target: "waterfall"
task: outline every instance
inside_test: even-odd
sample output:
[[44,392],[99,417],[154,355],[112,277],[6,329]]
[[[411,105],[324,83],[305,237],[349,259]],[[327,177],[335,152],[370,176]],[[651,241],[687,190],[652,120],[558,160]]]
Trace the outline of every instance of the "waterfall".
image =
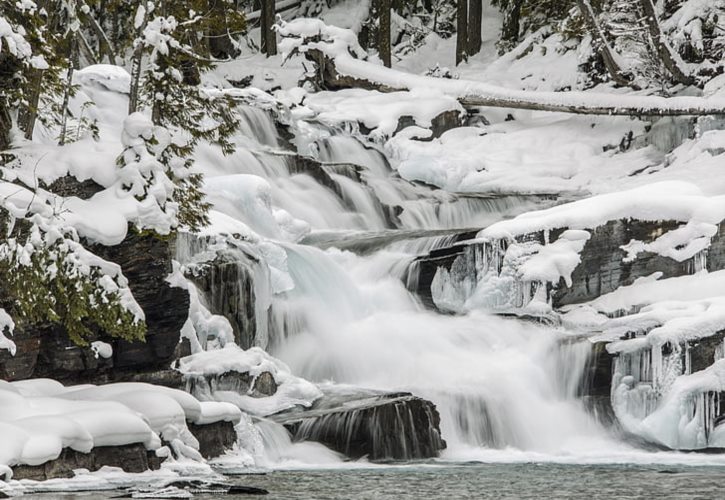
[[[510,449],[553,455],[627,450],[587,411],[578,396],[591,352],[590,342],[572,339],[554,327],[495,316],[483,311],[497,305],[521,307],[543,290],[534,283],[505,282],[504,242],[464,246],[459,262],[437,279],[435,300],[444,301],[453,297],[449,310],[460,314],[442,314],[426,309],[413,292],[422,278],[419,257],[454,247],[457,241],[491,223],[557,201],[549,197],[504,196],[485,197],[446,192],[403,180],[380,147],[316,124],[298,123],[292,126],[299,155],[283,149],[271,113],[244,108],[243,129],[248,138],[229,160],[213,166],[206,183],[214,209],[242,221],[283,252],[290,286],[278,288],[262,286],[267,351],[287,364],[295,375],[319,384],[342,385],[389,396],[410,393],[435,404],[436,412],[421,411],[430,423],[440,418],[441,436],[433,436],[431,424],[407,425],[411,418],[405,405],[395,403],[376,411],[323,412],[294,419],[289,415],[255,422],[251,427],[264,451],[257,453],[267,463],[335,462],[340,456],[321,446],[297,441],[314,439],[350,456],[408,459],[423,456],[419,443],[448,443],[443,457],[453,460],[477,459],[492,449],[504,454]],[[453,303],[468,300],[481,276],[495,277],[491,297],[479,298],[480,308],[468,313]],[[308,225],[309,231],[302,237],[290,238],[282,231],[268,229],[292,218]],[[220,381],[196,380],[194,390],[204,392]],[[352,441],[361,432],[373,447],[360,450]],[[251,256],[243,248],[226,256],[238,263]],[[239,194],[252,184],[260,186],[257,199]],[[206,249],[187,244],[184,254],[194,255]],[[255,273],[250,284],[257,295],[257,279],[269,279]],[[214,295],[206,294],[207,305],[214,304]],[[264,180],[251,183],[251,175]]]
[[275,310],[284,309],[295,316],[283,338],[274,343],[273,354],[287,363],[296,374],[313,381],[327,381],[389,391],[409,391],[434,402],[440,413],[443,436],[448,442],[447,456],[457,456],[473,447],[504,449],[510,447],[547,453],[556,453],[579,449],[587,443],[608,441],[607,434],[586,412],[576,396],[590,350],[588,341],[581,343],[562,342],[561,333],[548,327],[477,313],[460,316],[447,316],[425,311],[398,278],[387,275],[401,257],[400,249],[362,257],[331,250],[326,252],[312,248],[291,245],[286,248],[295,291],[275,300]]

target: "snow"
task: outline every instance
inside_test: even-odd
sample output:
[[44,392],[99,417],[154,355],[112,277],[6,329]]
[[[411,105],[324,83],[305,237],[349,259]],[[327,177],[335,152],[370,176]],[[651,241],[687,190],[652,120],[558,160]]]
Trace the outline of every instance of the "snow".
[[[572,91],[566,92],[530,92],[503,88],[477,81],[444,79],[415,75],[384,67],[365,60],[367,56],[359,45],[354,32],[326,25],[319,19],[296,19],[282,24],[278,31],[285,38],[279,43],[280,50],[290,55],[295,50],[303,52],[313,49],[320,50],[334,61],[336,71],[343,75],[364,79],[393,89],[410,90],[417,88],[434,89],[456,98],[476,99],[479,105],[494,105],[503,107],[507,104],[524,102],[552,107],[562,111],[572,107],[618,109],[627,107],[646,111],[665,110],[675,111],[694,110],[711,110],[717,112],[725,107],[725,99],[719,98],[681,97],[666,98],[653,96],[608,95],[601,93]],[[319,42],[306,40],[319,35],[323,38]]]
[[196,376],[217,376],[232,371],[251,374],[255,378],[265,372],[271,373],[278,385],[277,392],[272,396],[261,398],[224,391],[216,391],[211,395],[219,401],[226,401],[234,404],[244,411],[255,415],[266,416],[299,405],[308,407],[322,395],[321,391],[313,384],[293,375],[288,367],[259,348],[255,347],[245,350],[230,342],[221,349],[199,352],[178,360],[177,369],[187,377]]
[[334,92],[320,92],[306,95],[304,104],[316,113],[315,118],[326,125],[334,126],[347,122],[355,124],[361,123],[369,129],[374,129],[372,137],[390,137],[397,129],[400,117],[412,117],[416,124],[425,128],[429,128],[433,119],[442,113],[452,111],[465,116],[465,111],[458,101],[435,90],[417,89],[410,92],[397,92],[385,93],[355,89],[347,89]]
[[563,277],[568,287],[572,286],[571,274],[581,261],[580,254],[591,235],[587,231],[577,230],[567,230],[554,242],[544,246],[521,265],[519,269],[522,279],[526,281],[532,281],[556,283]]
[[99,341],[95,341],[91,343],[91,348],[96,357],[99,357],[105,359],[110,359],[113,355],[113,349],[111,345],[105,342]]
[[7,474],[9,466],[19,464],[38,465],[58,457],[63,448],[67,448],[86,453],[97,446],[117,446],[141,442],[148,450],[160,450],[161,437],[183,456],[198,460],[198,442],[186,427],[186,422],[203,425],[221,421],[239,423],[242,415],[237,407],[228,403],[200,402],[186,392],[142,383],[121,383],[98,386],[89,385],[64,387],[56,381],[45,379],[35,379],[11,383],[1,382],[0,387],[0,399],[3,409],[0,419],[0,470]]

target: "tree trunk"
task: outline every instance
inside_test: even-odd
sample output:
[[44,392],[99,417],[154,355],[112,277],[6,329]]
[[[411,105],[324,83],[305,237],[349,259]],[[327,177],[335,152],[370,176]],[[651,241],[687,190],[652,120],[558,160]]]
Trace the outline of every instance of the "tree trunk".
[[19,126],[24,133],[24,137],[32,141],[35,124],[37,120],[37,113],[42,91],[43,70],[31,69],[28,79],[27,103],[20,112],[18,121]]
[[620,86],[626,86],[630,84],[630,79],[623,73],[622,69],[614,57],[614,52],[607,40],[589,0],[577,0],[578,7],[583,17],[592,36],[596,42],[597,48],[602,58],[608,73],[613,81]]
[[521,10],[524,0],[509,0],[503,11],[504,16],[501,34],[501,40],[500,42],[504,51],[517,44],[519,39]]
[[482,44],[482,21],[483,9],[482,0],[469,0],[469,12],[468,35],[468,55],[471,56],[478,54],[480,52]]
[[135,50],[133,54],[131,71],[130,76],[131,76],[128,113],[129,115],[137,111],[138,111],[140,88],[142,70],[143,48],[140,42],[139,45]]
[[674,77],[677,82],[688,85],[694,83],[694,79],[681,67],[680,62],[672,49],[668,43],[666,38],[662,32],[657,16],[656,8],[652,0],[639,0],[649,32],[650,37],[660,60],[670,74]]
[[386,67],[391,67],[392,63],[391,56],[391,0],[378,0],[379,27],[378,32],[378,48],[379,54],[383,62]]
[[[81,0],[80,5],[82,7],[79,11],[80,19],[86,19],[91,28],[99,39],[99,48],[103,47],[109,59],[109,63],[113,65],[117,65],[117,59],[115,47],[101,26],[91,13],[85,14],[84,12],[84,8],[89,9],[89,8],[85,0]],[[102,51],[99,57],[102,58]]]
[[62,114],[61,125],[61,129],[59,137],[59,145],[63,146],[66,142],[67,132],[67,125],[69,114],[69,104],[72,91],[72,84],[74,72],[77,64],[76,59],[77,42],[76,37],[80,33],[71,32],[69,35],[69,51],[68,58],[69,64],[67,72],[67,76],[61,112]]
[[261,51],[268,56],[272,56],[277,54],[277,50],[276,33],[272,28],[275,22],[276,7],[275,0],[261,0],[260,33]]
[[8,109],[0,102],[0,165],[2,165],[3,157],[2,152],[8,149],[11,145],[10,136],[10,132],[12,128],[12,120]]
[[467,52],[468,48],[468,0],[457,0],[457,29],[456,52],[456,66],[467,60],[468,54]]

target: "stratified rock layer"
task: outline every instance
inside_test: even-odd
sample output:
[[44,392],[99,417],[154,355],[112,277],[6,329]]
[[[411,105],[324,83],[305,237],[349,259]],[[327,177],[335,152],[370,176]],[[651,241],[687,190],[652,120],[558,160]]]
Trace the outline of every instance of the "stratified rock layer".
[[371,460],[411,460],[437,457],[445,445],[440,432],[440,417],[433,403],[406,393],[384,394],[367,393],[337,397],[324,397],[309,410],[295,411],[271,417],[286,427],[296,441],[314,441],[319,442],[351,458],[367,457]]

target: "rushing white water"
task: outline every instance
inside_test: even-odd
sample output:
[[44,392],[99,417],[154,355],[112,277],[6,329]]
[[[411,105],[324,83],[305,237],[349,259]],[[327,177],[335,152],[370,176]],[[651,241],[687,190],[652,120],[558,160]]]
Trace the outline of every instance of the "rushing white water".
[[607,434],[586,413],[576,399],[576,390],[589,353],[587,344],[563,344],[559,333],[542,326],[475,313],[464,316],[446,316],[423,310],[391,271],[404,255],[386,251],[364,258],[334,250],[324,252],[310,247],[288,246],[288,266],[297,287],[274,310],[287,316],[286,339],[279,339],[274,354],[288,363],[294,372],[313,381],[331,381],[378,389],[410,391],[435,402],[441,414],[443,435],[449,446],[447,453],[451,458],[472,447],[503,449],[509,447],[553,454],[570,453],[609,441]]
[[[441,429],[448,446],[443,458],[454,460],[529,460],[552,459],[568,461],[631,461],[635,452],[587,414],[577,395],[590,352],[589,342],[576,342],[553,327],[494,316],[478,311],[456,316],[427,311],[406,288],[405,279],[415,280],[415,272],[408,272],[415,257],[451,244],[458,234],[552,201],[522,197],[476,198],[458,196],[401,180],[380,149],[311,125],[294,139],[298,149],[316,159],[312,163],[279,149],[281,144],[268,114],[251,109],[244,113],[250,144],[239,150],[229,162],[217,165],[209,185],[219,191],[241,173],[262,177],[270,184],[272,205],[309,224],[313,232],[304,241],[331,248],[327,250],[302,244],[278,243],[287,254],[286,268],[295,286],[273,298],[268,325],[269,351],[288,364],[295,374],[318,383],[330,382],[386,391],[408,391],[435,403],[441,416]],[[339,464],[340,457],[318,445],[294,444],[281,425],[263,421],[256,426],[263,445],[262,464]],[[216,208],[241,219],[262,234],[242,208],[220,197]],[[360,254],[334,248],[336,244]]]

